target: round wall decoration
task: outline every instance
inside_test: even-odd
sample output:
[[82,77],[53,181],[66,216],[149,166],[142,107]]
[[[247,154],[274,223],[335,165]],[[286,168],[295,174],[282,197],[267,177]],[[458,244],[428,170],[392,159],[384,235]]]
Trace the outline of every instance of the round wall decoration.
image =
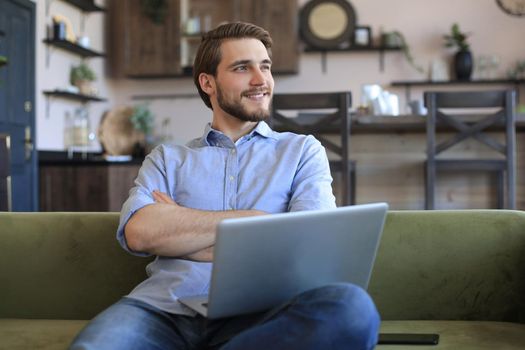
[[510,15],[517,16],[524,16],[525,14],[525,0],[496,0],[497,3],[500,8],[505,12]]
[[135,129],[131,121],[131,117],[133,113],[133,107],[121,107],[104,113],[101,119],[98,130],[98,137],[107,155],[131,155],[136,144],[144,144],[145,135]]
[[342,43],[353,41],[353,35],[356,23],[356,14],[351,4],[345,0],[312,0],[303,7],[300,14],[300,27],[303,40],[312,48],[325,49],[338,48]]

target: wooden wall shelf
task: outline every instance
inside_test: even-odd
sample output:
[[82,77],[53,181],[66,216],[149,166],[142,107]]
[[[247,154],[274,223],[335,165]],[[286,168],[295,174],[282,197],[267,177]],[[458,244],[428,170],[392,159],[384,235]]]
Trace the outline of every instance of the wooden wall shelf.
[[403,49],[400,47],[396,47],[374,46],[367,46],[369,47],[361,46],[352,46],[350,47],[344,48],[324,49],[320,49],[308,47],[304,47],[304,52],[370,52],[391,51],[400,51]]
[[43,42],[47,44],[70,52],[74,54],[85,58],[90,57],[104,57],[106,54],[89,49],[67,40],[51,39],[44,39]]
[[100,12],[105,11],[105,9],[94,4],[93,1],[81,0],[63,0],[63,1],[72,5],[80,9],[85,12]]
[[54,97],[63,98],[71,100],[85,103],[86,102],[102,102],[106,101],[106,99],[95,96],[86,95],[78,93],[73,93],[68,91],[55,89],[57,90],[47,91],[43,91],[44,94],[49,97]]
[[[95,4],[94,1],[84,0],[62,0],[62,1],[71,5],[79,9],[83,12],[85,13],[98,12],[102,12],[106,11],[106,9]],[[50,7],[53,0],[45,0],[46,16],[50,15],[49,14]]]
[[464,81],[460,80],[442,81],[395,81],[391,82],[391,86],[422,86],[445,85],[474,85],[507,84],[514,84],[516,85],[525,84],[525,80],[499,79],[483,79],[481,80],[472,80]]
[[364,53],[368,52],[379,53],[379,68],[382,73],[384,70],[384,56],[385,52],[393,52],[402,51],[402,47],[371,46],[366,47],[354,46],[344,48],[322,49],[307,47],[305,47],[303,51],[306,53],[321,53],[321,60],[322,72],[326,74],[327,68],[327,58],[326,60],[327,53]]

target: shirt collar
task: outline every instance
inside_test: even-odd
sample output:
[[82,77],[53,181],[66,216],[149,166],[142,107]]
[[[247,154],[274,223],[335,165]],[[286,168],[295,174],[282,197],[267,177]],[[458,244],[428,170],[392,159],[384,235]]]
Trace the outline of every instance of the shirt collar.
[[266,122],[262,121],[258,123],[258,124],[250,134],[257,133],[262,136],[266,138],[270,138],[277,139],[277,136],[276,136],[274,131],[270,128]]
[[[217,130],[212,128],[211,123],[208,123],[205,128],[204,133],[202,137],[202,144],[209,146],[226,146],[227,140],[232,141],[223,134],[223,133]],[[245,139],[250,138],[256,133],[266,138],[270,138],[277,139],[274,131],[270,128],[266,122],[260,121],[254,129],[248,134],[242,137]]]

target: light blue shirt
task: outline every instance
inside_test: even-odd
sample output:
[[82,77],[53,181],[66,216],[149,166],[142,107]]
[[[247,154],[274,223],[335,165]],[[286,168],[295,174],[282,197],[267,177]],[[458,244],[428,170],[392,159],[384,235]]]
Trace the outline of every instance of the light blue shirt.
[[[168,194],[180,205],[189,208],[214,211],[255,209],[270,213],[335,208],[335,201],[331,186],[332,181],[325,149],[313,136],[274,132],[265,122],[260,122],[254,130],[234,143],[227,136],[208,125],[202,137],[191,141],[185,146],[158,146],[146,157],[130,194],[122,209],[117,239],[124,248],[133,254],[147,256],[130,250],[127,246],[124,234],[124,228],[130,217],[139,209],[154,202],[152,191],[157,190]],[[149,277],[135,288],[128,296],[145,302],[171,313],[194,315],[192,311],[177,302],[178,297],[208,293],[212,264],[158,256],[146,269]]]

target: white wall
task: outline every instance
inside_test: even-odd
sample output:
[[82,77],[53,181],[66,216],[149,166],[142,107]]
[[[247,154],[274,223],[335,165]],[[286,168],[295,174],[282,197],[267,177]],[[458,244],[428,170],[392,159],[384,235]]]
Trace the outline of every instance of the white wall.
[[[458,21],[462,30],[472,33],[470,38],[471,48],[475,56],[490,54],[499,56],[501,62],[498,76],[504,77],[507,71],[516,61],[525,59],[525,46],[522,39],[525,32],[525,18],[512,17],[504,13],[498,8],[495,0],[436,0],[432,1],[410,0],[351,0],[358,17],[358,24],[371,26],[374,36],[378,36],[381,28],[385,31],[399,30],[404,34],[418,63],[427,67],[434,58],[448,57],[453,54],[443,47],[442,35],[449,32],[451,24]],[[389,83],[394,80],[423,79],[427,78],[410,67],[401,52],[386,53],[384,72],[379,71],[379,58],[377,53],[329,53],[327,59],[327,73],[322,73],[320,53],[303,53],[300,60],[300,74],[293,76],[276,77],[276,92],[295,92],[349,90],[354,93],[354,106],[359,101],[362,84],[376,83],[399,95],[403,102],[403,89],[390,87]],[[50,67],[45,67],[45,47],[42,42],[46,23],[51,21],[45,17],[45,1],[39,0],[38,4],[37,29],[37,149],[63,149],[62,130],[65,110],[74,110],[75,104],[57,100],[53,102],[50,108],[49,118],[46,118],[46,105],[42,90],[62,86],[68,81],[69,67],[72,62],[79,62],[77,58],[61,51],[55,50],[51,57]],[[95,129],[104,110],[127,104],[134,104],[133,96],[147,94],[197,94],[190,78],[151,80],[114,80],[102,78],[96,83],[101,95],[110,98],[107,103],[92,103],[90,109],[92,124]],[[173,142],[181,143],[200,135],[206,122],[210,120],[210,112],[197,97],[168,100],[156,100],[151,102],[151,108],[157,116],[157,133],[161,133],[160,122],[167,117],[170,121],[168,130]],[[86,22],[86,31],[90,36],[93,49],[104,50],[104,15],[95,13],[88,16]],[[51,14],[58,12],[70,17],[78,27],[80,16],[76,10],[58,1],[52,1]],[[103,78],[104,60],[95,57],[89,61],[99,76]],[[418,97],[422,91],[415,89],[414,97]],[[97,4],[103,5],[105,1],[99,0]],[[300,0],[301,5],[307,0]]]

